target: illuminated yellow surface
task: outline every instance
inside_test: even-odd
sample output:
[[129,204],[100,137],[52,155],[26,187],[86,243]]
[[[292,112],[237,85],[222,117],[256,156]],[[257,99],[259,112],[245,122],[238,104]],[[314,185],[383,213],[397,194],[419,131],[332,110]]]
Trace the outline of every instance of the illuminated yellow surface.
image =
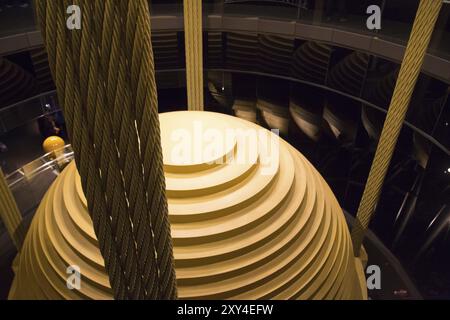
[[58,136],[51,136],[47,138],[46,138],[42,146],[45,152],[45,153],[49,153],[55,151],[64,147],[65,145],[65,143],[63,139]]
[[[174,249],[179,298],[294,299],[367,299],[360,260],[354,258],[348,229],[341,209],[327,184],[312,166],[298,151],[282,140],[274,172],[265,172],[262,158],[249,156],[245,164],[235,160],[250,147],[236,135],[224,143],[214,138],[208,143],[223,145],[223,154],[216,155],[220,159],[232,154],[232,159],[223,163],[208,164],[196,159],[180,163],[172,157],[171,148],[180,147],[171,140],[176,129],[195,130],[194,121],[200,122],[204,128],[212,128],[224,133],[229,129],[261,129],[257,125],[234,117],[215,113],[190,111],[167,113],[160,116],[169,209]],[[112,293],[87,208],[76,167],[73,162],[64,171],[47,192],[36,214],[19,257],[16,276],[10,294],[11,299],[110,299]],[[81,290],[69,290],[66,286],[66,268],[70,265],[79,265],[82,275]]]

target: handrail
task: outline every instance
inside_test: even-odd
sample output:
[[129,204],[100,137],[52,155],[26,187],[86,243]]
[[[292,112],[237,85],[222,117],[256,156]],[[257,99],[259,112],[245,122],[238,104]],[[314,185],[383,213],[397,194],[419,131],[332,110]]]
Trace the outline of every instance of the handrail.
[[224,4],[247,3],[245,2],[264,2],[282,4],[289,5],[294,7],[298,7],[299,5],[299,0],[224,0]]
[[[56,97],[55,89],[50,91],[44,92],[4,107],[0,109],[0,134],[4,134],[18,127],[36,120],[43,116],[59,111],[59,106],[54,106],[48,109],[44,108],[44,99],[47,99],[53,96]],[[5,121],[4,119],[11,116],[15,119],[11,120]],[[17,112],[17,110],[26,111],[21,113]]]
[[[236,73],[257,75],[281,79],[295,82],[319,88],[351,99],[382,113],[387,114],[387,110],[368,101],[345,92],[320,84],[309,81],[286,76],[254,71],[250,71],[234,69],[218,68],[205,68],[205,71],[227,72]],[[450,156],[450,149],[443,145],[438,140],[406,120],[403,121],[404,125],[423,137],[442,151],[447,155]],[[16,103],[7,107],[10,108],[19,105],[24,102],[49,94],[56,92],[54,91],[50,91],[27,99],[21,102]],[[175,69],[170,69],[157,71],[158,74],[163,73],[180,72],[184,72],[185,68],[179,68]],[[0,123],[1,121],[1,109],[0,111]]]
[[50,91],[44,92],[39,94],[17,102],[7,106],[0,109],[0,114],[9,110],[20,105],[22,105],[26,103],[37,99],[45,96],[49,96],[51,94],[56,94],[56,90],[52,90]]
[[[279,75],[255,71],[249,71],[233,69],[215,68],[204,68],[208,71],[227,72],[257,75],[281,79],[291,81],[308,85],[313,86],[317,88],[323,89],[346,97],[354,100],[371,108],[381,112],[387,115],[387,110],[372,103],[363,99],[344,92],[330,87],[305,80]],[[410,128],[415,132],[419,134],[432,143],[442,151],[450,157],[450,150],[433,137],[425,132],[419,128],[415,126],[406,120],[403,121],[404,125]]]
[[[40,157],[32,161],[11,173],[5,176],[7,181],[10,188],[12,188],[17,184],[25,179],[29,179],[33,177],[43,170],[51,167],[55,165],[68,158],[73,158],[73,151],[70,143],[61,148],[53,152],[47,153]],[[34,163],[38,163],[43,161],[43,164],[38,166],[29,173],[25,174],[23,167],[30,165]],[[52,158],[52,155],[55,155],[55,152],[57,153],[61,152],[63,153],[55,158]],[[18,178],[14,179],[15,176],[18,176]]]
[[[393,268],[400,279],[406,286],[410,294],[412,299],[423,299],[423,297],[412,280],[409,274],[404,268],[399,260],[385,245],[378,237],[374,232],[369,229],[367,233],[365,242],[369,242],[375,246],[390,265]],[[344,214],[348,224],[352,227],[356,224],[356,219],[348,212],[344,209]]]

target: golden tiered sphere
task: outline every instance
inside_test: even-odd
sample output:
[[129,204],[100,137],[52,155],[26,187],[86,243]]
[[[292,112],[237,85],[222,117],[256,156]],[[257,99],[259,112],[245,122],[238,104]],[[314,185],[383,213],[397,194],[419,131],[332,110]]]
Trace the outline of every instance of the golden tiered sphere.
[[[232,298],[239,299],[366,299],[367,295],[361,261],[354,257],[349,232],[342,210],[327,184],[310,163],[294,148],[268,131],[254,124],[238,118],[216,113],[191,111],[160,114],[165,175],[179,298],[184,299]],[[15,268],[16,276],[10,294],[11,299],[111,299],[112,292],[89,214],[76,166],[72,162],[49,189],[36,213]],[[81,272],[81,286],[79,290],[66,288],[67,266],[77,265]],[[250,151],[256,143],[250,137],[252,132],[258,132],[258,154],[255,158]],[[265,137],[269,137],[270,143],[260,143]]]

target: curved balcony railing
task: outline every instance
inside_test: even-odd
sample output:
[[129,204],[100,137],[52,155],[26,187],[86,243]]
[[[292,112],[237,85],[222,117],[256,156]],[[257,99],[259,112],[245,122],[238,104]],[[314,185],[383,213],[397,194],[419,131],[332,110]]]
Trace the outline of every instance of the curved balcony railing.
[[[370,1],[348,0],[338,0],[334,1],[324,0],[267,0],[263,1],[253,0],[213,0],[204,2],[205,14],[219,14],[225,16],[254,17],[265,18],[277,20],[287,20],[307,24],[326,27],[362,34],[367,34],[401,44],[406,44],[418,6],[419,0],[376,0]],[[429,50],[430,53],[446,58],[450,58],[450,45],[446,39],[450,32],[448,24],[450,5],[446,4],[443,8],[439,18]],[[369,29],[366,22],[369,16],[367,9],[370,5],[377,5],[381,11],[381,29]]]
[[[405,44],[409,37],[419,0],[375,0],[369,1],[349,0],[217,0],[203,0],[204,15],[220,15],[224,17],[231,17],[264,18],[276,20],[286,20],[347,31],[355,33],[371,35],[397,43]],[[31,0],[5,0],[0,3],[0,38],[12,35],[37,30]],[[445,3],[436,26],[429,50],[433,54],[448,59],[450,58],[450,44],[447,40],[450,32],[449,23],[450,5]],[[149,0],[151,11],[153,16],[174,16],[181,17],[183,13],[182,0]],[[366,22],[369,16],[367,9],[369,5],[378,5],[381,11],[381,30],[371,30],[367,27]]]
[[[73,158],[73,152],[69,144],[54,153],[46,154],[34,160],[5,177],[15,198],[22,217],[22,221],[19,227],[23,230],[27,230],[36,209],[50,186],[68,162],[69,163]],[[12,273],[5,271],[10,269],[16,250],[13,244],[7,235],[3,223],[0,218],[0,267],[2,271],[2,279],[4,280],[0,289],[0,299],[6,299],[8,292],[8,286],[12,281]]]
[[17,201],[20,211],[24,217],[33,212],[52,182],[57,176],[65,165],[73,159],[73,151],[71,145],[67,145],[63,148],[51,153],[46,154],[32,161],[6,176],[6,180]]
[[0,109],[0,136],[14,129],[22,126],[43,116],[55,113],[60,110],[56,96],[56,91],[52,90],[30,98]]
[[16,34],[23,33],[36,30],[36,26],[34,16],[34,10],[32,6],[33,2],[32,0],[4,0],[0,2],[0,37],[4,37]]
[[9,174],[5,177],[9,187],[13,190],[19,185],[26,181],[32,180],[36,176],[41,174],[49,170],[53,170],[60,171],[64,164],[73,159],[73,150],[71,145],[67,145],[62,148],[53,152],[45,154],[13,172]]

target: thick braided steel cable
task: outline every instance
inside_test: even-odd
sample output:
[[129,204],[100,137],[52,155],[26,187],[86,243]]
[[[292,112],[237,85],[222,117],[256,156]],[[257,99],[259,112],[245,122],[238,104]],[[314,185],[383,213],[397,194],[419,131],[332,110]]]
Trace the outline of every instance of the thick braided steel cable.
[[[72,33],[67,33],[64,17],[65,11],[62,2],[43,1],[36,1],[37,15],[41,26],[43,37],[49,52],[55,52],[49,55],[50,67],[58,89],[58,93],[65,115],[69,134],[72,141],[78,166],[82,176],[83,186],[87,194],[87,198],[97,236],[100,240],[100,247],[105,259],[105,264],[110,276],[110,281],[114,291],[115,297],[121,299],[129,296],[124,281],[123,269],[119,264],[115,263],[119,254],[112,235],[109,217],[102,213],[106,212],[106,200],[102,189],[100,173],[97,167],[93,151],[95,149],[89,132],[83,128],[86,121],[85,115],[82,110],[82,103],[80,98],[78,78],[75,74],[73,64],[77,65],[77,61],[73,61],[71,55],[71,45],[70,40]],[[55,34],[56,28],[48,28],[48,24],[58,25],[59,32]],[[56,74],[65,74],[64,79]],[[65,90],[66,86],[73,90]],[[49,29],[52,33],[46,33]],[[66,56],[61,53],[66,52]]]
[[[100,173],[100,179],[103,184],[103,191],[107,206],[107,214],[106,219],[110,220],[112,236],[116,247],[119,253],[116,257],[121,260],[115,260],[111,263],[120,263],[127,288],[129,293],[126,298],[139,298],[140,286],[136,281],[138,272],[136,265],[136,255],[133,255],[134,251],[134,243],[131,237],[130,225],[125,216],[121,214],[126,206],[125,200],[120,195],[121,176],[116,174],[110,175],[109,172],[115,172],[115,168],[111,168],[114,164],[114,149],[109,139],[104,139],[104,134],[108,134],[107,128],[105,128],[106,122],[104,118],[95,104],[98,98],[102,96],[102,91],[94,88],[96,79],[96,63],[92,60],[96,58],[89,54],[93,49],[91,30],[94,27],[90,28],[91,20],[84,18],[85,25],[79,42],[81,45],[80,58],[80,62],[77,66],[75,74],[79,74],[85,82],[81,89],[85,91],[82,101],[82,105],[86,107],[87,126],[91,132],[93,139],[94,148],[97,159],[97,167]],[[92,17],[91,1],[84,3],[83,9],[89,18]],[[108,256],[104,256],[105,260],[110,260]]]
[[[152,285],[149,290],[145,290],[145,295],[142,297],[151,298],[161,297],[158,293],[158,285],[159,281],[154,277],[159,273],[155,270],[155,266],[156,255],[152,255],[154,245],[148,231],[143,226],[148,225],[148,221],[143,221],[142,217],[145,217],[148,211],[142,199],[142,194],[145,192],[143,187],[139,183],[142,173],[139,169],[137,158],[136,159],[137,150],[126,150],[131,145],[137,145],[137,143],[130,143],[130,138],[126,138],[119,144],[125,146],[116,153],[124,155],[125,162],[125,170],[134,168],[138,169],[131,172],[123,172],[123,179],[126,185],[128,181],[128,188],[129,194],[126,194],[128,208],[130,212],[129,215],[135,228],[133,231],[138,255],[138,265],[143,264],[140,269],[140,274],[146,284]],[[134,131],[129,129],[134,127],[124,122],[124,110],[129,111],[127,105],[121,105],[115,109],[121,111],[120,117],[116,117],[118,125],[125,123],[125,128],[131,133]],[[97,105],[95,110],[101,110],[103,106],[107,106],[108,102],[104,101]],[[107,121],[102,123],[111,123],[109,116],[106,112],[103,116],[108,117]],[[102,73],[95,69],[95,74],[102,78]],[[127,82],[122,81],[119,87],[125,87]],[[100,37],[100,33],[90,38],[96,39]],[[115,167],[114,173],[122,172]],[[97,6],[101,12],[103,12],[102,6]],[[127,95],[130,90],[125,90],[124,94]],[[114,92],[108,94],[108,96],[113,96]],[[97,92],[99,89],[103,90],[103,86],[100,88],[97,87]],[[105,83],[101,78],[99,83]],[[133,135],[128,134],[128,137],[133,138]],[[98,61],[98,58],[94,58],[93,61]],[[104,26],[110,26],[106,22]],[[127,163],[132,163],[128,167]],[[134,160],[130,162],[129,159]],[[97,52],[92,50],[91,52]]]
[[16,248],[20,251],[23,242],[25,237],[24,231],[20,227],[22,221],[22,217],[14,197],[8,185],[2,170],[0,167],[0,218],[3,222],[7,231],[11,238]]
[[[174,297],[175,290],[173,290],[175,280],[172,263],[172,257],[171,242],[169,232],[165,232],[159,227],[165,225],[160,223],[156,226],[158,226],[158,232],[156,235],[158,240],[166,246],[159,246],[162,250],[160,248],[161,254],[159,255],[163,258],[159,260],[163,263],[162,266],[164,267],[163,271],[157,273],[166,274],[170,276],[168,278],[166,275],[166,279],[170,280],[163,282],[166,288],[161,292],[166,292],[166,294],[160,294],[160,297],[166,298],[170,298]],[[92,62],[90,59],[89,64],[85,61],[80,60],[80,73],[79,71],[80,77],[80,84],[82,85],[80,89],[83,96],[87,94],[88,98],[87,103],[91,105],[97,100],[93,94],[89,95],[88,86],[86,86],[86,83],[90,83],[88,73],[85,69],[87,65],[91,66]],[[88,45],[86,45],[86,41],[78,40],[74,37],[73,43],[74,53],[77,49],[77,48],[81,47],[80,54],[81,59],[89,54],[86,53],[88,50]],[[148,278],[146,280],[146,284],[151,284],[149,285],[154,286],[154,279]],[[142,220],[135,220],[134,225],[138,225],[140,226],[145,224],[139,222]],[[148,252],[147,248],[149,247],[148,245],[144,247],[140,246],[143,248],[142,252]],[[99,118],[102,118],[95,115],[93,117],[89,116],[88,120]],[[144,232],[141,232],[141,239],[146,239],[142,235],[147,234],[144,228]],[[96,5],[98,9],[99,7],[99,11],[102,11],[104,7],[100,5]],[[167,218],[166,216],[165,221],[166,229],[169,230],[168,225]],[[102,45],[108,45],[108,41],[104,41],[101,39]],[[94,135],[94,139],[100,135],[99,131],[97,131],[98,135]],[[164,190],[164,180],[162,180],[162,190]],[[131,183],[136,191],[136,183]],[[133,215],[132,217],[142,217],[142,215]],[[74,57],[76,66],[77,59],[78,55]],[[165,199],[163,197],[164,206],[166,209]],[[139,176],[135,174],[136,175],[127,175],[133,177]],[[157,219],[156,222],[157,223],[163,220]],[[153,80],[149,82],[154,84],[154,75]],[[107,157],[102,157],[99,159],[107,159]],[[144,11],[140,11],[148,14],[148,11]],[[125,96],[128,92],[128,90],[125,90]],[[160,166],[162,172],[162,160]],[[123,121],[121,121],[122,129],[123,127]],[[159,140],[159,129],[157,136]],[[102,94],[101,93],[96,95],[97,97]],[[130,154],[125,152],[124,152],[121,154]],[[119,172],[119,170],[114,170],[114,172]],[[143,202],[138,200],[138,204]],[[92,36],[90,36],[89,39],[92,40]],[[127,141],[127,138],[121,140]],[[110,186],[115,184],[106,184]],[[155,145],[153,140],[152,146]],[[104,82],[100,80],[100,84]],[[100,172],[104,172],[107,170],[103,170]],[[153,235],[154,233],[152,230],[151,234]],[[144,22],[143,26],[147,25]],[[93,108],[88,108],[89,111]],[[155,155],[155,152],[150,153]],[[161,241],[162,238],[166,241]],[[160,205],[161,201],[157,204]],[[98,30],[101,27],[97,27]],[[93,50],[90,47],[89,50]],[[154,93],[157,90],[153,90]],[[121,132],[125,132],[123,129]],[[116,197],[112,198],[116,200]],[[131,203],[128,200],[127,203]],[[160,236],[164,234],[164,237]],[[155,255],[155,259],[158,257]],[[169,287],[169,290],[165,289]],[[156,180],[154,179],[148,179],[151,180]],[[121,105],[122,109],[124,107]],[[155,127],[154,125],[150,127]],[[96,144],[94,142],[94,147]],[[153,151],[155,150],[153,146]],[[152,295],[148,297],[153,297]],[[92,66],[95,67],[95,64]],[[156,103],[153,105],[156,106]],[[161,197],[158,198],[161,200]],[[99,21],[98,19],[95,21]],[[97,71],[94,73],[97,73],[98,69]],[[97,34],[98,37],[98,31]],[[111,148],[108,149],[111,150]],[[151,50],[151,45],[150,48]],[[99,99],[102,100],[104,99]],[[142,276],[142,271],[141,274]]]
[[115,18],[121,10],[111,2],[107,2],[104,15],[110,19],[103,22],[103,39],[109,39],[102,41],[101,52],[107,53],[112,47],[110,59],[104,63],[102,72],[107,71],[106,85],[109,99],[107,105],[114,106],[112,112],[112,121],[119,155],[123,155],[119,160],[123,174],[125,187],[128,195],[132,222],[135,227],[137,250],[140,254],[139,261],[142,265],[145,294],[147,298],[162,298],[159,287],[160,282],[157,261],[157,255],[151,229],[150,213],[145,200],[145,190],[143,182],[142,167],[139,157],[139,138],[135,131],[135,125],[131,110],[131,100],[129,84],[129,77],[127,70],[125,52],[121,52],[121,45],[124,35],[120,31],[123,21]]
[[[102,238],[103,238],[104,232],[98,232],[99,236],[97,237]],[[88,149],[84,149],[88,152],[91,153],[94,147],[95,146],[91,146],[90,150]],[[81,161],[81,167],[89,162]],[[102,224],[97,224],[97,226],[100,226],[101,228],[105,227],[104,226],[103,222]],[[80,112],[78,111],[82,109],[81,108],[79,108],[74,110],[78,113]],[[70,97],[69,100],[67,102],[68,104],[73,103],[70,101]],[[80,118],[80,117],[75,116],[75,119]],[[98,229],[96,230],[103,230],[103,229],[96,228]],[[72,79],[76,78],[72,76],[71,79]],[[83,156],[85,153],[86,152],[82,152]],[[89,203],[92,203],[92,201],[89,201]],[[94,192],[91,194],[95,194]],[[81,123],[77,124],[80,125],[80,124]],[[76,130],[79,131],[79,130],[80,129]],[[88,169],[90,169],[89,166]],[[76,90],[76,85],[75,88]],[[86,122],[81,122],[84,123]],[[84,144],[83,142],[82,145]],[[97,198],[92,198],[95,199]],[[67,36],[69,36],[68,34]],[[77,63],[76,65],[78,65]],[[81,105],[79,106],[81,107]],[[77,127],[76,125],[75,127]],[[93,211],[95,211],[94,209]],[[107,260],[109,260],[108,258]],[[88,186],[89,188],[89,185]]]
[[94,142],[100,153],[100,168],[106,182],[106,193],[111,204],[110,213],[114,234],[121,245],[121,257],[125,264],[125,274],[129,274],[129,285],[132,298],[145,298],[142,283],[143,270],[140,266],[140,256],[136,249],[136,238],[133,229],[133,223],[130,219],[130,204],[123,183],[123,173],[118,165],[119,159],[115,143],[111,119],[109,114],[104,83],[105,77],[99,68],[101,58],[98,51],[98,45],[101,41],[101,23],[104,11],[98,1],[85,1],[83,8],[85,15],[91,18],[91,26],[83,29],[90,32],[82,37],[81,58],[86,57],[86,61],[81,61],[80,65],[86,70],[79,72],[88,74],[87,99],[88,122],[88,126],[94,129]]
[[[120,1],[121,10],[127,13],[127,19],[122,24],[126,26],[125,41],[125,48],[119,44],[119,49],[123,50],[122,57],[133,57],[124,61],[125,71],[132,70],[125,73],[126,83],[130,83],[128,98],[135,97],[130,102],[125,99],[126,103],[130,103],[133,119],[136,129],[135,133],[138,140],[138,153],[142,165],[143,181],[145,193],[144,198],[149,210],[149,224],[145,223],[141,227],[150,226],[150,232],[155,244],[154,248],[158,271],[161,296],[167,299],[176,297],[175,275],[173,265],[172,241],[170,235],[170,226],[167,218],[168,214],[167,201],[165,195],[165,182],[163,174],[163,166],[161,154],[160,131],[158,117],[156,87],[150,27],[143,28],[142,26],[150,26],[149,10],[147,1],[143,0],[135,1]],[[142,227],[141,234],[145,236],[148,232]],[[123,108],[120,104],[115,103],[115,108]]]
[[[107,105],[114,105],[112,116],[117,140],[118,154],[126,155],[119,162],[124,173],[124,180],[127,190],[132,213],[131,218],[136,229],[137,252],[141,254],[139,261],[143,264],[145,289],[148,298],[173,298],[173,295],[161,293],[166,291],[160,289],[159,271],[158,264],[154,265],[158,257],[154,243],[149,211],[144,200],[146,194],[142,177],[143,169],[138,157],[139,153],[139,137],[133,129],[135,125],[135,121],[130,113],[131,99],[130,95],[131,89],[127,86],[130,82],[126,64],[126,56],[124,52],[118,57],[122,42],[120,28],[123,23],[121,19],[116,18],[111,21],[104,21],[104,34],[101,51],[107,51],[112,47],[111,56],[109,62],[109,72],[107,77],[108,97],[112,98]],[[111,18],[120,16],[117,11],[112,13],[113,6],[107,4],[104,15]],[[171,246],[168,250],[163,250],[167,253],[159,254],[163,257],[167,256],[172,257]],[[111,25],[114,25],[114,39],[111,39]],[[169,229],[164,233],[170,245]],[[164,264],[165,268],[173,269],[171,258],[170,265]],[[103,70],[108,70],[108,61],[104,62]],[[169,281],[171,290],[173,292],[174,282]],[[156,125],[149,124],[150,128]],[[167,287],[167,278],[164,282]],[[162,192],[166,189],[163,185]],[[162,260],[166,264],[168,260]]]
[[371,218],[375,211],[382,187],[403,123],[424,59],[431,37],[437,19],[442,5],[442,0],[421,0],[418,9],[398,77],[391,102],[384,125],[362,198],[358,209],[357,218],[357,223],[352,230],[352,238],[355,255],[359,256],[360,250],[365,233],[369,225]]
[[[105,113],[111,126],[111,136],[114,138],[118,168],[115,169],[121,173],[122,182],[128,211],[128,219],[133,227],[128,231],[132,233],[136,254],[137,262],[139,270],[139,280],[141,291],[140,298],[155,298],[148,295],[148,291],[145,287],[144,283],[144,279],[151,277],[155,282],[155,271],[148,268],[143,261],[148,260],[149,253],[141,248],[137,243],[136,228],[140,223],[133,218],[136,214],[136,210],[146,210],[139,205],[141,202],[136,198],[135,194],[140,191],[138,186],[129,180],[139,176],[140,172],[136,170],[130,170],[131,166],[137,167],[137,161],[135,155],[135,150],[129,149],[126,143],[131,143],[132,129],[124,115],[129,110],[129,106],[121,99],[128,93],[123,81],[117,81],[117,69],[118,63],[116,63],[117,50],[115,47],[111,52],[112,32],[112,25],[115,23],[120,23],[120,19],[114,19],[114,17],[120,17],[120,13],[111,9],[113,6],[113,1],[96,1],[96,7],[99,15],[104,12],[104,20],[102,25],[98,23],[97,32],[98,43],[96,43],[100,55],[103,59],[97,58],[102,63],[98,66],[101,70],[99,74],[100,82],[104,84],[101,88],[105,94],[105,100],[97,107],[101,108],[105,108]],[[116,103],[115,100],[119,100],[120,108],[118,117],[115,113],[111,115],[111,107]],[[115,79],[116,85],[111,90],[108,83]],[[108,68],[109,61],[115,64],[114,68]],[[121,126],[124,130],[118,131]],[[106,46],[108,50],[103,49]]]
[[[100,115],[97,113],[102,110],[98,108],[98,102],[104,103],[105,98],[102,94],[102,89],[98,94],[94,94],[95,84],[93,80],[92,74],[96,74],[99,72],[96,68],[97,64],[95,63],[96,59],[91,57],[88,61],[82,60],[91,52],[95,52],[97,48],[92,46],[86,39],[91,40],[93,39],[92,35],[87,36],[83,35],[81,40],[75,38],[72,42],[74,47],[77,48],[81,47],[80,54],[81,59],[79,64],[80,68],[79,72],[81,85],[80,90],[82,92],[82,96],[87,96],[87,101],[86,101],[88,113],[91,112],[87,117],[88,123],[88,127],[94,127],[94,134],[93,132],[94,140],[94,149],[97,144],[97,148],[103,150],[103,144],[96,142],[101,141],[103,137],[102,132],[108,132],[102,127],[95,124],[101,124],[108,123],[105,121],[99,121],[102,123],[98,123],[95,119],[102,119],[106,115],[103,113]],[[108,176],[109,173],[116,173],[121,171],[116,168],[105,167],[105,164],[99,166],[104,169],[100,171],[104,175]],[[107,183],[106,186],[113,186],[112,191],[113,195],[120,188],[120,184],[117,180],[117,174],[116,179],[111,183]],[[126,254],[130,251],[130,247],[126,247],[121,249],[123,254],[128,257],[134,253],[133,250],[130,255]],[[110,159],[112,154],[111,153],[111,146],[106,144],[109,151],[109,157],[104,156],[100,157],[100,161],[103,159]],[[89,18],[91,16],[91,12],[88,11],[93,7],[85,6],[85,9],[87,9]],[[104,7],[97,4],[96,8],[98,11],[102,11]],[[89,69],[86,69],[86,66],[92,67],[95,71],[89,73]],[[137,264],[134,262],[132,263],[127,263],[126,267],[127,266],[134,266]],[[132,233],[129,231],[127,232],[120,232],[121,235],[125,234],[126,235]],[[92,114],[92,106],[96,106],[94,109],[96,113]],[[147,283],[151,283],[153,287],[154,279],[149,282],[147,278]],[[111,201],[121,198],[113,196]],[[151,295],[148,297],[157,297],[160,295]],[[74,59],[76,64],[78,56],[75,56]],[[133,297],[142,297],[141,295],[137,296],[134,293]],[[95,126],[102,129],[96,130],[95,131]],[[134,292],[133,287],[133,281],[131,290]],[[97,26],[94,30],[101,28]],[[143,279],[143,274],[141,270],[141,276]],[[119,207],[113,206],[113,208],[121,208]],[[115,218],[112,218],[113,223],[114,222]],[[100,80],[100,84],[104,82]],[[97,30],[97,37],[99,32]],[[109,164],[114,163],[110,161]],[[89,83],[89,86],[85,85]],[[101,151],[100,154],[104,154]],[[125,194],[122,191],[121,194]],[[82,2],[80,0],[80,5]],[[86,24],[84,26],[86,29]],[[92,28],[87,28],[89,30]],[[91,89],[89,92],[89,87]],[[132,276],[132,281],[134,278]],[[86,23],[86,20],[83,22]],[[146,252],[146,250],[142,250]]]

